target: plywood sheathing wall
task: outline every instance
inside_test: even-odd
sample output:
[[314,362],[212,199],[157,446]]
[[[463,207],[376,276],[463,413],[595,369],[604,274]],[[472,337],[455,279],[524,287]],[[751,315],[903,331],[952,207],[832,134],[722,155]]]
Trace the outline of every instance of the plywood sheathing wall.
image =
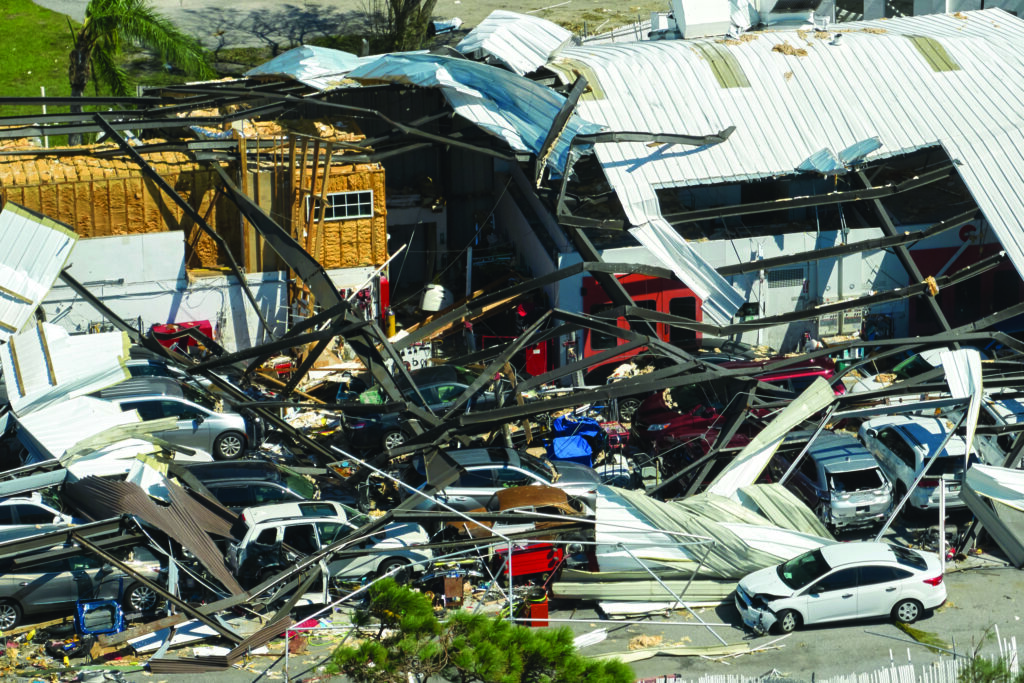
[[[82,156],[73,157],[0,157],[0,182],[7,199],[69,225],[83,238],[184,230],[189,248],[189,267],[217,268],[227,262],[212,239],[203,232],[130,161]],[[236,206],[223,196],[211,210],[211,203],[216,195],[214,173],[200,167],[182,154],[168,152],[142,155],[168,183],[206,218],[207,223],[223,237],[236,255],[240,252],[239,217]]]
[[[338,164],[336,160],[331,164],[326,193],[356,191],[372,189],[374,198],[373,218],[336,221],[325,221],[316,228],[322,235],[322,240],[317,240],[322,246],[322,253],[313,255],[327,269],[382,265],[387,259],[386,229],[387,218],[384,169],[378,164]],[[306,203],[297,181],[293,191],[292,235],[304,245]],[[302,180],[301,187],[312,188],[315,196],[320,197],[324,167],[320,165],[314,181],[311,181],[311,168],[304,169],[305,176]]]

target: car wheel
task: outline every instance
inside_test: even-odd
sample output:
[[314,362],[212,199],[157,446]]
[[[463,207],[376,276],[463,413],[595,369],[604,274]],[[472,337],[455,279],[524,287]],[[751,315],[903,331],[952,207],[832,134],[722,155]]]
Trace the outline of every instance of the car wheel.
[[245,446],[245,436],[238,432],[231,431],[220,434],[215,441],[214,446],[214,458],[220,460],[233,460],[239,458],[244,454]]
[[832,521],[831,508],[827,502],[821,501],[815,510],[818,518],[827,529],[832,530]]
[[800,624],[800,617],[798,613],[792,610],[784,610],[777,615],[777,620],[775,624],[775,628],[778,633],[787,634],[793,632]]
[[21,621],[21,611],[19,606],[12,601],[4,600],[0,602],[0,631],[7,631],[16,627]]
[[891,615],[895,622],[907,624],[914,623],[921,615],[923,609],[920,603],[915,600],[909,599],[899,601],[893,608]]
[[406,440],[406,436],[401,430],[393,430],[384,434],[382,438],[382,445],[385,450],[396,448],[404,444]]
[[626,398],[620,400],[618,409],[619,413],[619,419],[624,422],[632,423],[634,417],[641,404],[641,400],[634,398]]
[[159,601],[160,596],[151,588],[141,583],[136,582],[130,585],[125,592],[122,601],[122,606],[126,612],[133,613],[139,612],[144,613],[153,611],[156,607]]
[[393,570],[397,570],[391,576],[400,584],[408,582],[409,574],[408,564],[406,560],[399,558],[389,558],[382,561],[377,567],[376,574],[378,578],[387,574]]

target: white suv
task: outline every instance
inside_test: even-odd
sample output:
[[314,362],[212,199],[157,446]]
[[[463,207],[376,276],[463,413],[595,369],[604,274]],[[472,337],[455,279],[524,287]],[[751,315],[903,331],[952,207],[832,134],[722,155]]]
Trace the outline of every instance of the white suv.
[[[895,501],[902,500],[917,475],[923,469],[925,458],[933,455],[954,425],[943,417],[887,416],[864,421],[858,435],[861,441],[876,458],[888,478],[895,484]],[[939,505],[939,484],[945,487],[946,507],[964,507],[964,503],[960,498],[960,491],[964,476],[964,457],[967,450],[964,436],[954,435],[929,469],[926,476],[913,491],[908,504],[919,510],[937,509]],[[971,452],[970,463],[979,462],[977,455]]]
[[[258,582],[283,570],[301,556],[312,554],[346,536],[358,527],[350,522],[344,506],[334,501],[311,501],[261,506],[245,509],[240,516],[240,527],[236,533],[240,541],[229,544],[226,560],[229,566],[239,579]],[[423,527],[414,523],[392,523],[374,535],[350,546],[345,550],[362,549],[367,551],[365,555],[335,559],[328,564],[328,571],[333,580],[358,580],[364,577],[383,575],[398,566],[406,565],[422,570],[432,558],[432,551],[415,547],[430,541]]]

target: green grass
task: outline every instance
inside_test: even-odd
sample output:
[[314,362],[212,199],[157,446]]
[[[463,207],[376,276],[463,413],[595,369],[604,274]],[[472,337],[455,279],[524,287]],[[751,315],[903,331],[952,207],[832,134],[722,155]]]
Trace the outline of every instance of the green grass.
[[[40,86],[45,87],[47,96],[66,96],[70,94],[67,72],[71,41],[67,18],[63,15],[39,7],[30,0],[5,0],[0,15],[0,96],[41,96]],[[0,106],[0,115],[18,115],[40,109],[32,108]]]
[[[67,71],[69,54],[72,42],[68,16],[36,6],[32,0],[1,0],[0,5],[0,97],[39,97],[43,86],[48,97],[68,97],[70,93]],[[122,62],[134,81],[140,84],[155,86],[186,82],[190,79],[181,72],[165,72],[160,61],[141,51],[124,55]],[[39,106],[26,107],[22,106],[0,105],[0,116],[19,116],[42,111]],[[85,96],[110,95],[109,91],[101,86],[98,92],[90,81]],[[48,107],[49,114],[66,111],[65,107]]]

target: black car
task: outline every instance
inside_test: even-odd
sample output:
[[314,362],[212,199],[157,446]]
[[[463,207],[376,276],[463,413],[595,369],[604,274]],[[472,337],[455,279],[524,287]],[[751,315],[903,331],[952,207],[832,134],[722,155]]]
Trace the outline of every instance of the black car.
[[[345,411],[348,442],[352,448],[363,450],[392,449],[403,444],[414,432],[408,427],[405,414],[401,412],[379,412],[381,404],[361,404]],[[423,401],[411,391],[403,392],[410,403],[426,407],[441,416],[450,409],[470,385],[474,378],[471,373],[451,366],[436,366],[412,373]],[[498,397],[492,389],[484,388],[474,394],[464,407],[468,411],[487,410],[498,405]],[[511,402],[511,388],[502,384],[501,391],[505,392],[505,402]]]
[[221,504],[235,512],[239,512],[244,508],[277,503],[322,499],[335,501],[352,506],[356,505],[357,495],[340,480],[322,470],[315,474],[310,474],[285,466],[263,461],[199,463],[183,466],[184,470],[195,477]]

